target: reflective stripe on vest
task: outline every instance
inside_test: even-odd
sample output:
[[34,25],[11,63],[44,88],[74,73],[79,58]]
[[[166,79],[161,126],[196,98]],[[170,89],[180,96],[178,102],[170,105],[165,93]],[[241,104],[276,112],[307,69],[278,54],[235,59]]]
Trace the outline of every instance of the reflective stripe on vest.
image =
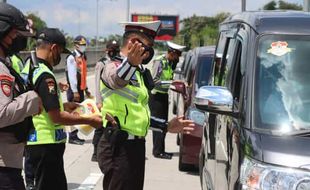
[[[162,81],[166,81],[174,79],[173,78],[173,71],[171,65],[170,65],[168,60],[167,60],[166,56],[161,56],[156,59],[159,60],[161,62],[162,66],[162,72],[160,76],[160,80]],[[166,84],[162,84],[160,85],[156,85],[152,91],[156,93],[163,93],[167,94],[169,89],[170,85]]]
[[[35,129],[29,136],[27,144],[28,145],[48,144],[65,143],[66,141],[66,134],[63,129],[63,127],[64,126],[53,123],[45,109],[43,109],[42,113],[33,117],[33,121]],[[34,85],[43,73],[48,73],[55,77],[53,72],[44,64],[43,63],[39,63],[39,67],[34,70],[33,72],[33,76],[32,81]],[[59,99],[60,107],[60,111],[64,111],[61,95],[59,88],[60,87],[57,87],[57,91]],[[28,67],[26,64],[25,68],[22,73],[29,71]]]
[[[147,132],[150,122],[150,111],[148,105],[148,91],[144,84],[143,79],[139,72],[135,73],[138,82],[141,86],[128,85],[121,89],[117,89],[113,90],[106,87],[102,81],[100,85],[101,89],[100,89],[103,101],[101,105],[105,108],[102,111],[102,115],[104,119],[107,112],[118,119],[121,128],[129,133],[129,134],[143,137],[146,136]],[[105,119],[102,126],[106,127],[107,123]]]

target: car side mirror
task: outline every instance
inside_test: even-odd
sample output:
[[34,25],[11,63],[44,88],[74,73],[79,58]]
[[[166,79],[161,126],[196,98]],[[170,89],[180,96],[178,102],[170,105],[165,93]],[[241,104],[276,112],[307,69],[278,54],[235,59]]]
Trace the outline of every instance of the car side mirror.
[[173,81],[170,86],[170,89],[175,92],[179,93],[183,95],[186,95],[186,86],[184,82],[182,81]]
[[238,117],[239,114],[237,112],[233,112],[233,97],[231,93],[227,88],[218,86],[202,86],[198,91],[194,99],[194,102],[197,108],[201,110],[209,112],[215,114],[230,115],[228,116]]
[[181,68],[179,67],[177,67],[174,71],[175,74],[182,74],[183,73]]

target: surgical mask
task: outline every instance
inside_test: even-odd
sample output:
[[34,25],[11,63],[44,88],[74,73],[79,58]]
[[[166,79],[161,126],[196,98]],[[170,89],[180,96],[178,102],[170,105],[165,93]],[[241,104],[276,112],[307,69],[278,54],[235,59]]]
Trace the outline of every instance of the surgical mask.
[[82,45],[84,46],[79,46],[79,51],[83,53],[85,52],[86,48],[86,46]]

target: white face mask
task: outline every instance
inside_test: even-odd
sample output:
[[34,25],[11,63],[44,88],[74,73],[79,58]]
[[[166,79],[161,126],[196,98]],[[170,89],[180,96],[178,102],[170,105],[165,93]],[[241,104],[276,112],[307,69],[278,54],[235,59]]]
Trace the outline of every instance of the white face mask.
[[86,46],[82,45],[84,46],[79,46],[79,51],[83,53],[85,52],[86,48]]

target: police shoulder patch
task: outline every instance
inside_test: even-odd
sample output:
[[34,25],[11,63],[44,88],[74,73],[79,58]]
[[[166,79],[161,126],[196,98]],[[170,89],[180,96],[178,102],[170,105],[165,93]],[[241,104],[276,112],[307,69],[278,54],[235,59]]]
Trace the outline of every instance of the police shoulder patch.
[[1,89],[4,95],[8,97],[11,95],[13,82],[14,82],[14,78],[8,75],[0,75],[0,77]]
[[47,83],[48,89],[50,94],[56,94],[56,85],[54,80],[50,78],[49,78],[44,81]]

